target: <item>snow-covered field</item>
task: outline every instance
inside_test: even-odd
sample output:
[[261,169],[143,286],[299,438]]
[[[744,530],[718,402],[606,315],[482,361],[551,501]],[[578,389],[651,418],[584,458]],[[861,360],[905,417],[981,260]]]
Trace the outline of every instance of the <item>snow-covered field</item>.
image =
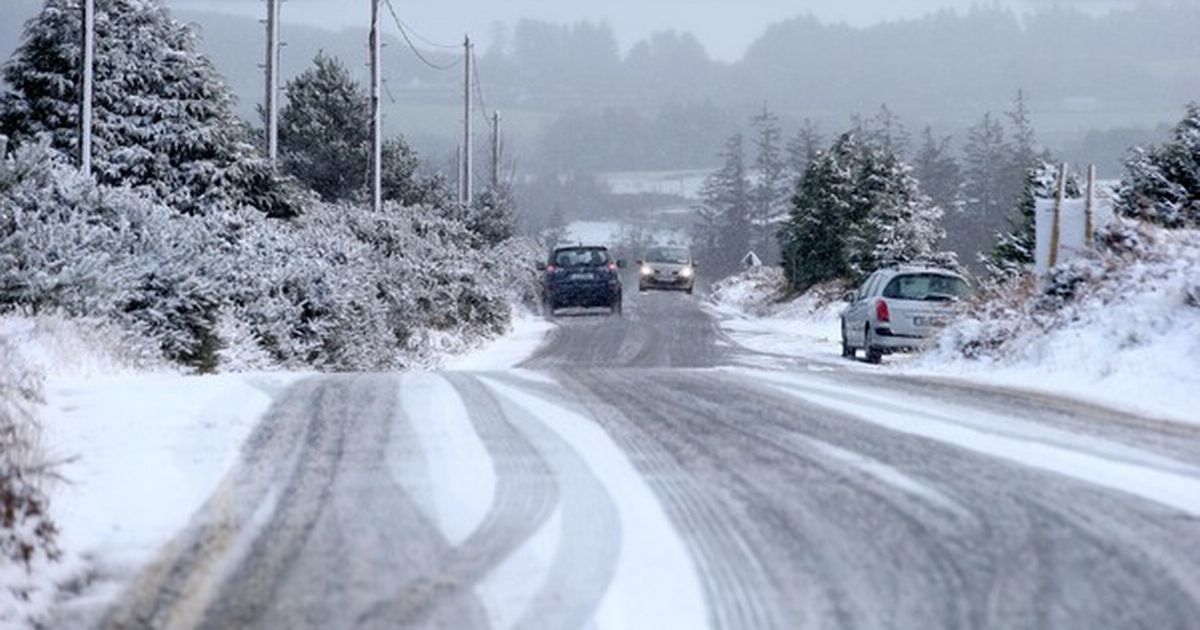
[[691,239],[686,230],[657,228],[651,231],[637,231],[628,224],[617,221],[574,221],[565,228],[562,237],[563,242],[590,245],[618,246],[623,243],[634,241],[640,242],[646,239],[663,244],[688,244]]
[[613,172],[599,175],[600,179],[609,185],[614,194],[627,194],[650,193],[669,195],[676,195],[690,199],[697,199],[705,179],[711,174],[712,170],[685,170],[677,171]]

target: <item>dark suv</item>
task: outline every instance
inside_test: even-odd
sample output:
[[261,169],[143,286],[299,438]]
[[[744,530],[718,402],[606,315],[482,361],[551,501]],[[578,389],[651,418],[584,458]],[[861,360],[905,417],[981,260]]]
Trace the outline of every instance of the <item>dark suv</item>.
[[543,281],[543,299],[547,315],[553,315],[556,309],[572,307],[606,307],[614,314],[622,313],[622,287],[618,270],[625,267],[624,262],[614,260],[606,247],[596,246],[557,247],[552,251],[546,266]]

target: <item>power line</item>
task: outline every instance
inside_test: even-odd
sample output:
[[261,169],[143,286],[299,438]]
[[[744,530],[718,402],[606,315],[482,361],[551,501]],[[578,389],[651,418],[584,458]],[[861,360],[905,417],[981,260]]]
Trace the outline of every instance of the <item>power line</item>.
[[[428,59],[415,45],[410,37],[409,32],[395,10],[390,0],[385,0],[387,6],[392,17],[402,37],[415,56],[423,63],[434,70],[443,71],[452,69],[462,63],[463,58],[457,58],[452,62],[445,64],[439,64]],[[430,43],[436,47],[443,47],[440,44]],[[415,30],[412,34],[416,35]]]
[[386,0],[388,7],[399,27],[411,34],[414,37],[430,47],[448,50],[457,50],[460,44],[445,44],[434,41],[422,35],[399,17],[392,5],[391,0]]
[[478,67],[479,65],[476,57],[474,53],[474,48],[472,47],[471,51],[473,75],[474,89],[479,105],[481,111],[486,115],[488,109],[484,100],[479,77]]

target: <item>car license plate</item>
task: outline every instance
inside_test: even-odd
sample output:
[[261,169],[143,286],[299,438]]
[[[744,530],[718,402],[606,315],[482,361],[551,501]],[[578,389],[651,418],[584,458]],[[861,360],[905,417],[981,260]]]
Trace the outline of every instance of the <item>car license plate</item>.
[[942,327],[946,326],[948,322],[944,318],[932,317],[914,317],[913,322],[916,327]]
[[573,281],[588,281],[595,280],[595,275],[590,273],[576,273],[578,274],[573,274],[568,278]]

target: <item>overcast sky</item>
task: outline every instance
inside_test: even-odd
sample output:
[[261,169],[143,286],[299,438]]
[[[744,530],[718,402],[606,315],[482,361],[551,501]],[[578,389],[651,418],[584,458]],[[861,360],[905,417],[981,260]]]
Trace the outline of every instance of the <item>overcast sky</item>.
[[[611,23],[621,44],[625,47],[657,30],[673,29],[696,33],[714,57],[727,60],[739,58],[748,44],[763,32],[767,24],[809,12],[825,20],[865,25],[885,20],[917,16],[945,7],[966,10],[980,0],[435,0],[391,0],[401,16],[412,28],[433,39],[449,42],[461,40],[463,33],[469,31],[485,46],[494,22],[513,22],[526,17],[556,22],[570,22],[582,19],[605,20]],[[362,25],[368,21],[370,0],[288,0],[283,4],[284,18],[320,26],[343,27]],[[168,0],[168,4],[177,8],[218,10],[254,16],[262,11],[262,0]],[[1024,9],[1039,5],[1068,4],[1097,8],[1128,4],[1136,0],[982,0],[988,4],[1006,4]]]

